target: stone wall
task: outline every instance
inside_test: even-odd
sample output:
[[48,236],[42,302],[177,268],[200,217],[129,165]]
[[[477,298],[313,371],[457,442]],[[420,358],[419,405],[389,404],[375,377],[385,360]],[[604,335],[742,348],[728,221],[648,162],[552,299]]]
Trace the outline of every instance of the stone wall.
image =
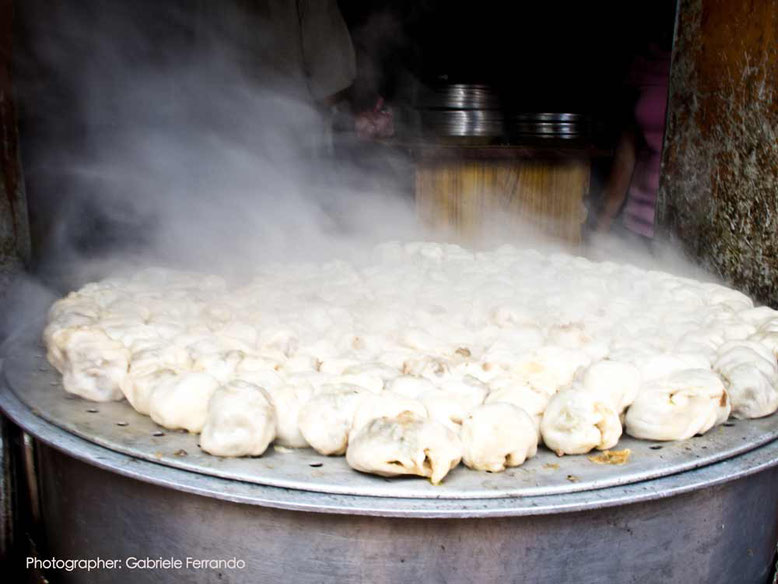
[[773,306],[778,306],[778,102],[778,0],[680,0],[669,92],[668,119],[659,202],[659,223],[670,236],[678,239],[692,257],[740,289]]

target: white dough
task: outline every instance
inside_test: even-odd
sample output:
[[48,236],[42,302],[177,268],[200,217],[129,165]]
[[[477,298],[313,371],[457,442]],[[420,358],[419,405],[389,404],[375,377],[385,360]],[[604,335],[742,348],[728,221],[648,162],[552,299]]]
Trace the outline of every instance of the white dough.
[[375,419],[363,427],[350,439],[346,455],[347,462],[353,469],[383,476],[416,475],[429,478],[432,484],[439,484],[452,468],[458,465],[462,456],[462,445],[458,437],[443,425],[428,419],[417,417],[411,413],[404,413],[397,417],[391,418],[384,417]]
[[395,394],[412,399],[419,399],[423,394],[436,390],[435,384],[428,379],[424,378],[407,375],[401,375],[394,378],[389,384],[387,390]]
[[276,435],[276,416],[275,411],[266,392],[255,385],[241,381],[234,381],[217,389],[211,397],[206,418],[200,438],[200,448],[213,455],[234,457],[243,456],[258,456],[263,454]]
[[586,391],[580,385],[558,391],[551,399],[541,420],[541,432],[544,444],[559,455],[568,454],[585,454],[594,448],[605,450],[615,446],[622,433],[622,429],[618,414],[613,408],[610,403],[595,393]]
[[422,394],[419,399],[426,410],[429,418],[442,424],[456,433],[459,433],[463,421],[471,409],[466,404],[459,395],[436,389]]
[[73,329],[68,329],[58,341],[61,345],[64,364],[63,377],[63,385],[66,391],[94,401],[113,401],[122,399],[123,395],[119,386],[128,373],[130,353],[122,344],[111,339],[97,328],[80,327]]
[[301,409],[314,395],[313,387],[308,383],[300,382],[293,385],[285,385],[274,388],[266,388],[271,398],[276,413],[277,425],[277,434],[276,443],[282,446],[292,448],[303,448],[309,445],[299,428],[299,418]]
[[510,403],[520,408],[531,416],[536,427],[538,436],[540,436],[540,425],[542,417],[551,398],[548,394],[531,386],[525,382],[507,377],[494,379],[490,384],[491,390],[484,403]]
[[[778,310],[758,307],[744,294],[726,287],[616,263],[506,246],[474,253],[455,245],[430,242],[385,243],[356,261],[335,260],[322,263],[260,263],[249,282],[232,288],[220,277],[154,268],[89,284],[51,305],[43,338],[50,363],[62,373],[66,391],[99,401],[127,398],[129,405],[167,427],[199,432],[213,416],[205,449],[235,455],[256,453],[269,433],[269,417],[256,391],[266,390],[275,415],[274,440],[280,447],[312,447],[324,454],[341,455],[355,436],[378,421],[391,418],[395,434],[405,436],[397,417],[413,417],[413,433],[459,436],[467,419],[510,418],[513,405],[527,413],[548,447],[562,455],[615,446],[624,420],[628,433],[648,439],[682,439],[707,430],[730,414],[743,419],[771,415],[778,407]],[[470,465],[493,468],[510,453],[509,465],[522,457],[507,429],[498,433],[499,448],[476,438]],[[361,468],[386,468],[371,458]],[[209,414],[208,403],[215,392],[217,407]]]
[[355,412],[352,424],[352,433],[356,432],[373,420],[382,417],[394,418],[404,413],[410,413],[420,418],[427,418],[427,411],[423,404],[418,400],[407,398],[386,391],[379,394],[370,394],[360,401],[359,405]]
[[631,405],[637,396],[641,382],[641,376],[639,370],[633,365],[616,361],[606,361],[598,362],[590,366],[583,374],[581,383],[585,390],[596,393],[609,403],[616,413],[621,414],[627,407]]
[[722,423],[728,418],[731,410],[731,404],[722,381],[710,370],[692,369],[675,372],[642,388],[636,399],[627,411],[625,419],[625,430],[630,436],[650,440],[683,440],[706,432],[715,425]]
[[748,337],[748,340],[756,342],[766,347],[773,353],[774,357],[778,358],[778,320],[771,320],[759,327],[752,335]]
[[298,421],[300,431],[308,444],[319,453],[326,455],[341,455],[345,453],[348,442],[348,438],[357,408],[368,393],[364,389],[354,386],[342,386],[316,395],[301,408]]
[[151,418],[159,424],[169,429],[185,429],[193,433],[199,433],[202,429],[206,419],[209,401],[219,384],[215,378],[205,373],[199,372],[184,372],[174,376],[165,378],[158,383],[151,394],[149,401],[149,410]]
[[713,368],[721,377],[728,392],[732,408],[732,415],[737,418],[757,418],[767,416],[778,410],[778,366],[772,353],[766,346],[754,341],[732,341],[721,346]]
[[151,396],[158,385],[171,379],[176,377],[180,372],[169,368],[162,368],[150,370],[145,368],[142,373],[134,373],[132,370],[133,362],[130,373],[120,383],[120,388],[126,399],[138,413],[145,415],[150,415],[150,407]]
[[492,403],[482,405],[474,409],[463,421],[460,436],[463,446],[463,461],[469,468],[494,472],[504,471],[506,467],[520,466],[527,459],[535,455],[537,451],[538,437],[534,421],[526,412],[513,404],[505,403]]

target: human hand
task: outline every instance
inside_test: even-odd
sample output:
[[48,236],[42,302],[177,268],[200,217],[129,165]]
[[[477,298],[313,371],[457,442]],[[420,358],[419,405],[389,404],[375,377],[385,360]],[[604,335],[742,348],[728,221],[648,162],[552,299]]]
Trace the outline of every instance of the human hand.
[[391,137],[394,133],[393,113],[390,108],[385,107],[383,98],[379,97],[373,109],[369,111],[360,112],[355,117],[355,128],[358,138],[365,140],[371,140],[379,138],[386,138]]

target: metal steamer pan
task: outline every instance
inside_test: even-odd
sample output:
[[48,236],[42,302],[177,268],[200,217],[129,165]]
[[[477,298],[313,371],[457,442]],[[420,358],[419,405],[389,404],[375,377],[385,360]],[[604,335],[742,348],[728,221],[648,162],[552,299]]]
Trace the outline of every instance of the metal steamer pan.
[[621,441],[634,450],[634,466],[613,467],[594,465],[584,457],[556,457],[545,451],[512,473],[488,474],[457,468],[438,489],[419,479],[391,480],[339,471],[343,459],[323,458],[309,451],[271,452],[261,458],[235,460],[199,455],[195,436],[162,430],[123,403],[99,404],[66,398],[42,356],[25,351],[6,357],[0,389],[0,407],[8,419],[29,436],[28,474],[36,477],[30,491],[37,522],[39,555],[43,558],[170,558],[243,559],[244,569],[71,571],[51,574],[53,582],[406,582],[492,582],[617,583],[652,582],[765,583],[770,573],[778,530],[778,417],[736,423],[690,441],[660,445]]

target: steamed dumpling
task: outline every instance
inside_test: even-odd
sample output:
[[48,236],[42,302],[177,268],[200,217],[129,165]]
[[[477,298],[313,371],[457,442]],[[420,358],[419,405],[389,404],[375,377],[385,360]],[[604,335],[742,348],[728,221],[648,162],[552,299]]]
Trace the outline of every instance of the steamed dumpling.
[[211,454],[221,456],[258,456],[263,454],[276,435],[276,414],[269,397],[265,391],[252,384],[237,380],[217,389],[211,397],[206,418],[200,438],[200,445],[203,450]]
[[749,340],[758,342],[768,348],[777,359],[778,357],[778,317],[764,322],[749,338]]
[[766,347],[754,341],[734,341],[722,345],[713,367],[723,380],[728,392],[732,407],[732,416],[739,418],[757,418],[769,415],[778,410],[778,366],[772,352]]
[[524,382],[510,378],[501,377],[493,380],[489,384],[492,390],[486,398],[485,403],[510,403],[520,408],[532,418],[537,430],[538,438],[540,435],[540,427],[542,416],[546,409],[551,398],[547,393],[535,388]]
[[149,403],[152,392],[161,381],[191,367],[191,359],[188,352],[182,347],[176,345],[155,343],[147,346],[147,348],[132,353],[128,373],[120,384],[121,391],[136,411],[145,415],[149,414]]
[[577,372],[590,364],[591,358],[581,350],[558,347],[549,345],[539,348],[531,354],[519,358],[516,365],[511,368],[511,373],[515,376],[524,380],[533,387],[551,395],[572,382]]
[[608,400],[593,392],[585,391],[579,385],[559,391],[552,397],[546,409],[541,422],[541,432],[544,443],[558,455],[569,454],[585,454],[594,448],[605,450],[616,445],[622,433],[622,429],[618,414]]
[[354,386],[341,386],[316,395],[301,408],[298,422],[300,431],[308,444],[319,453],[326,455],[341,455],[345,453],[348,442],[348,438],[356,411],[362,401],[368,393],[365,389]]
[[593,364],[584,372],[581,382],[584,389],[602,396],[612,407],[619,414],[632,404],[636,397],[640,388],[641,378],[639,370],[633,365],[616,361],[605,360]]
[[470,375],[466,375],[461,379],[448,379],[440,381],[436,386],[442,391],[451,394],[453,399],[458,400],[465,408],[469,410],[483,403],[489,392],[489,387],[478,379]]
[[66,391],[94,401],[115,401],[124,398],[119,386],[128,373],[130,353],[122,344],[111,339],[98,328],[83,328],[69,329],[60,340],[63,350],[63,386]]
[[266,388],[276,411],[277,429],[276,443],[282,446],[292,448],[303,448],[309,446],[299,428],[299,420],[300,412],[305,404],[313,397],[314,391],[310,384],[300,382],[293,385],[284,385],[274,388]]
[[360,402],[353,419],[351,432],[354,433],[373,420],[381,417],[394,418],[404,413],[410,413],[420,418],[427,418],[427,411],[423,404],[418,400],[407,398],[386,391],[379,394],[369,394]]
[[215,378],[221,383],[225,383],[232,378],[245,355],[242,351],[233,350],[231,351],[206,353],[198,356],[194,361],[192,366],[193,370],[206,372]]
[[758,327],[762,326],[770,321],[774,321],[778,322],[778,311],[766,306],[761,306],[740,311],[737,314],[738,319]]
[[150,416],[155,422],[169,429],[185,429],[193,433],[200,433],[206,420],[210,398],[216,390],[219,385],[218,381],[207,373],[197,372],[183,372],[174,376],[166,378],[157,385],[151,394],[149,405]]
[[426,378],[407,375],[400,375],[391,380],[387,386],[387,390],[395,394],[408,398],[417,399],[427,392],[434,391],[436,388],[435,384]]
[[633,362],[639,370],[642,383],[646,383],[663,378],[675,373],[692,369],[705,369],[709,368],[710,364],[707,358],[701,353],[676,353],[672,354],[668,353],[653,353],[638,358]]
[[627,412],[625,419],[626,432],[633,437],[650,440],[683,440],[706,432],[713,426],[724,422],[729,416],[731,405],[722,381],[711,370],[693,369],[677,372],[644,386]]
[[350,439],[346,455],[347,462],[354,470],[384,476],[416,475],[429,478],[432,484],[439,484],[450,470],[458,465],[462,456],[462,445],[456,434],[441,424],[406,412],[395,418],[377,418],[365,425]]
[[141,374],[133,373],[131,364],[131,373],[125,377],[120,384],[120,388],[125,397],[132,407],[139,413],[146,415],[150,415],[151,397],[156,388],[161,384],[169,381],[177,376],[179,372],[173,369],[167,368],[163,368],[151,370],[144,370]]
[[463,446],[463,462],[472,469],[499,472],[506,468],[520,465],[526,460],[537,453],[538,437],[535,423],[529,415],[517,406],[507,403],[492,403],[478,406],[463,421],[460,436]]
[[88,316],[83,314],[63,312],[56,320],[49,321],[43,332],[43,340],[47,351],[46,356],[49,363],[57,369],[60,373],[64,373],[66,357],[65,356],[65,346],[72,332],[80,328],[88,328],[97,321],[97,317]]
[[456,433],[460,433],[461,425],[470,409],[458,395],[443,391],[434,389],[421,395],[419,400],[424,406],[427,412],[429,418],[442,424]]

